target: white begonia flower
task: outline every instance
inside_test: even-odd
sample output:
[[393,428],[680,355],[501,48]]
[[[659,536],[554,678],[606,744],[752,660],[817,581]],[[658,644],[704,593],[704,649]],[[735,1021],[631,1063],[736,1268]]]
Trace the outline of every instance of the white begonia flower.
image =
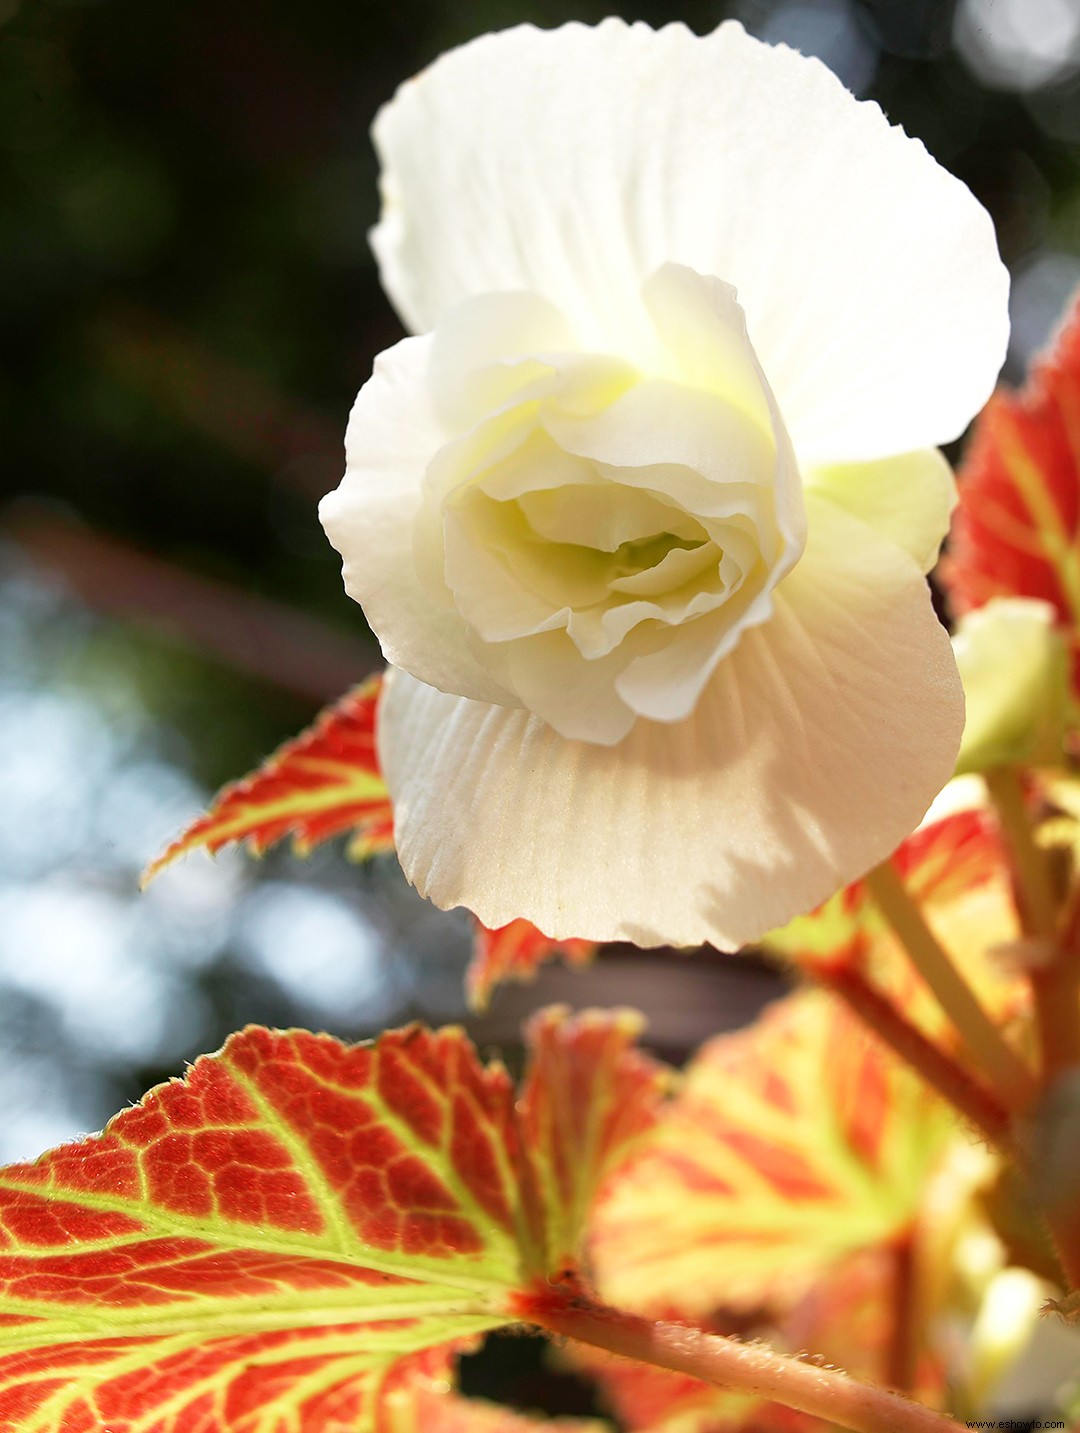
[[466,905],[491,927],[524,915],[552,937],[738,947],[814,905],[885,857],[912,828],[951,773],[963,722],[963,699],[948,639],[933,613],[924,576],[943,539],[954,497],[951,473],[934,445],[955,438],[989,395],[1007,342],[1007,283],[988,216],[967,190],[869,103],[857,102],[818,61],[754,41],[733,21],[707,36],[608,20],[596,28],[516,29],[464,45],[403,86],[375,123],[385,211],[372,237],[384,285],[414,336],[382,355],[349,420],[346,475],[320,513],[392,667],[379,716],[379,752],[395,808],[395,836],[405,874],[439,906]]

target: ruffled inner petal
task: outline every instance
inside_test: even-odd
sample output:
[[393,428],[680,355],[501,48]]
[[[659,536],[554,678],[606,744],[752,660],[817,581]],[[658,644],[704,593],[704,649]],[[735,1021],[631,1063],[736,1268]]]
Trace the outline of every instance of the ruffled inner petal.
[[908,554],[829,502],[813,503],[807,554],[778,590],[774,619],[750,631],[713,675],[692,714],[677,724],[638,720],[616,744],[566,739],[537,716],[444,695],[395,673],[380,716],[380,755],[395,805],[396,840],[403,868],[420,891],[442,907],[465,904],[491,927],[524,915],[553,938],[626,939],[642,944],[742,946],[818,903],[886,857],[915,825],[952,770],[963,724],[963,699],[947,636],[933,612],[928,586]]
[[[692,349],[678,378],[645,376],[622,360],[580,352],[524,357],[514,347],[557,327],[548,306],[520,294],[486,296],[454,313],[449,329],[460,338],[462,361],[491,360],[499,405],[441,448],[429,463],[424,485],[428,501],[417,517],[414,546],[417,567],[435,602],[456,608],[470,628],[470,651],[529,707],[566,735],[611,742],[625,734],[628,709],[661,720],[681,720],[744,628],[769,616],[772,591],[801,551],[804,525],[799,477],[779,412],[747,339],[742,313],[729,286],[669,265],[651,278],[645,294],[662,348],[692,322]],[[454,360],[453,345],[439,333],[441,392]],[[462,412],[478,389],[468,384],[457,386]],[[584,712],[585,691],[609,712]]]

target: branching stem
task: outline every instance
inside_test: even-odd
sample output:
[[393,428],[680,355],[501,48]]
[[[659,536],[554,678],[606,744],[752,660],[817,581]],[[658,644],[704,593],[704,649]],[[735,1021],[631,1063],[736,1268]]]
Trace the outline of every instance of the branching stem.
[[959,1033],[971,1061],[980,1070],[1010,1109],[1020,1110],[1029,1103],[1035,1092],[1034,1076],[1020,1055],[1011,1047],[985,1011],[926,922],[925,917],[890,862],[884,862],[866,877],[868,887],[880,910]]
[[653,1321],[598,1305],[553,1288],[551,1292],[520,1299],[519,1317],[549,1331],[628,1358],[686,1374],[717,1385],[798,1409],[857,1433],[958,1433],[960,1423],[892,1392],[855,1381],[837,1370],[776,1353],[763,1344],[745,1343],[680,1324]]
[[901,1014],[883,994],[872,986],[858,970],[839,969],[834,971],[815,972],[815,979],[838,996],[891,1048],[994,1144],[1006,1152],[1011,1152],[1010,1116],[1008,1110],[995,1091],[989,1089]]

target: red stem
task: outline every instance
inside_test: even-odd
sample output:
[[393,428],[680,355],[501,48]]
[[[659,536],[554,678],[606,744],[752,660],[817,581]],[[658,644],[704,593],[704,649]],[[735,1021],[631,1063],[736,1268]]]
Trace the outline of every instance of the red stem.
[[885,1376],[890,1387],[905,1392],[911,1391],[916,1383],[920,1335],[917,1258],[915,1229],[901,1231],[894,1241],[891,1250],[894,1263],[893,1334],[890,1341]]
[[1040,1041],[1044,1085],[1048,1087],[1066,1070],[1080,1063],[1080,886],[1071,895],[1062,914],[1056,937],[1055,955],[1048,965],[1031,970],[1030,980]]
[[994,1092],[966,1070],[949,1054],[933,1042],[908,1020],[856,969],[814,971],[814,978],[842,999],[872,1030],[964,1116],[981,1130],[988,1139],[1003,1150],[1013,1153],[1009,1112]]
[[1066,1070],[1080,1063],[1080,967],[1073,956],[1064,952],[1048,966],[1031,972],[1030,981],[1036,1021],[1039,1036],[1044,1084],[1048,1086]]
[[695,1377],[701,1380],[795,1408],[857,1433],[957,1433],[961,1426],[953,1420],[897,1394],[857,1382],[837,1370],[775,1353],[763,1344],[749,1344],[680,1324],[657,1322],[592,1303],[581,1297],[554,1288],[529,1296],[519,1296],[516,1312],[523,1321],[615,1354]]

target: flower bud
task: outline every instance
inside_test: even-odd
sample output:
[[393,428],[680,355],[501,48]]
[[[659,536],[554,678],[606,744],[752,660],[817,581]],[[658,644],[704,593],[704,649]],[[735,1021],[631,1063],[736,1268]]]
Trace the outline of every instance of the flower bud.
[[1064,634],[1054,626],[1056,613],[1050,603],[1026,598],[997,598],[963,617],[952,642],[964,689],[967,707],[965,728],[956,767],[957,775],[1013,764],[1050,765],[1059,759],[1069,708],[1069,662]]

